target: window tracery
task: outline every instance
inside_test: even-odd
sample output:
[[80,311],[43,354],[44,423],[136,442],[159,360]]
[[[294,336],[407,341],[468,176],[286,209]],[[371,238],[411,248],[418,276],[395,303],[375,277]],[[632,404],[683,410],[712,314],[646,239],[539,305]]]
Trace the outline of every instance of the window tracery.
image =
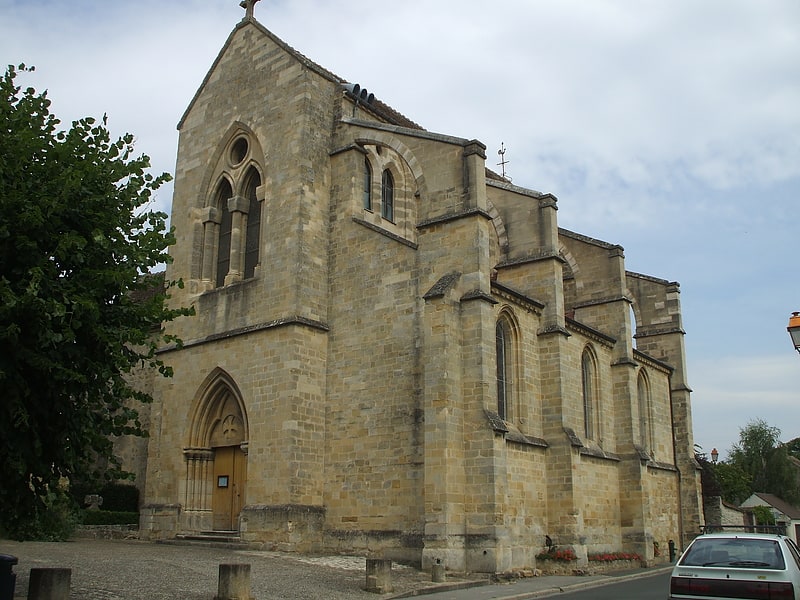
[[220,288],[240,280],[256,277],[260,261],[262,206],[264,196],[260,150],[252,135],[243,131],[237,131],[223,150],[215,170],[213,191],[204,214],[202,235],[203,239],[200,274],[205,289]]

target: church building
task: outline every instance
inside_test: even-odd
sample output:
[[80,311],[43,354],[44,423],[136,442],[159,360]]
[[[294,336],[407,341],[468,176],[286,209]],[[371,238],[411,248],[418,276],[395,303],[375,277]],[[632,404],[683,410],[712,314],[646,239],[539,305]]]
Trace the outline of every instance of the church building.
[[485,144],[424,129],[355,83],[344,80],[285,44],[253,17],[253,0],[247,0],[245,17],[235,26],[181,119],[172,215],[177,238],[166,278],[185,281],[171,301],[195,308],[197,314],[166,325],[183,344],[161,348],[160,357],[174,369],[174,378],[153,378],[146,460],[138,481],[144,489],[139,536],[153,541],[220,532],[257,548],[310,553],[350,553],[393,559],[427,568],[438,560],[454,571],[497,572],[534,566],[548,543],[575,551],[580,565],[597,552],[635,552],[651,564],[666,560],[669,539],[679,546],[697,531],[702,521],[698,468],[695,462],[678,283],[626,270],[623,247],[558,227],[556,196],[520,187],[487,168]]

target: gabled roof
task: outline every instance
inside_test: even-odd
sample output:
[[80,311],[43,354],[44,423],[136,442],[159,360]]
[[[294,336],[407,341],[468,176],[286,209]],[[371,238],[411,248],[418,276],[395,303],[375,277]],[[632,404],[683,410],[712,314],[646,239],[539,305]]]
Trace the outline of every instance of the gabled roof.
[[783,514],[793,520],[800,520],[800,509],[786,502],[777,496],[772,494],[756,492],[754,495]]
[[[234,37],[239,30],[249,26],[253,26],[270,39],[279,47],[307,68],[327,80],[343,86],[347,81],[321,66],[290,46],[253,18],[245,18],[240,21],[231,32],[220,50],[195,94],[183,114],[177,126],[180,129],[210,77],[230,45]],[[364,109],[372,111],[378,116],[395,125],[422,130],[423,128],[394,109],[387,104],[376,98],[371,105],[361,105]]]

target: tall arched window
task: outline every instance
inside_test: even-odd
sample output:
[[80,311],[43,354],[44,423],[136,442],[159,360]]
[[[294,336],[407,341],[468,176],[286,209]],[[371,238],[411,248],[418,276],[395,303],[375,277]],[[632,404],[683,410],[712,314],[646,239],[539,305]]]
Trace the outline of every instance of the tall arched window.
[[581,362],[583,405],[584,419],[584,434],[587,439],[593,439],[598,435],[597,426],[597,394],[596,365],[594,357],[591,351],[588,348],[583,351]]
[[230,269],[230,258],[232,223],[232,214],[228,206],[228,201],[233,195],[230,184],[226,179],[222,179],[219,184],[215,196],[215,206],[220,213],[219,240],[217,250],[216,287],[220,287],[224,286],[225,278]]
[[390,171],[387,169],[384,170],[382,175],[381,196],[381,214],[383,218],[390,221],[394,222],[394,179]]
[[372,169],[368,158],[365,157],[364,161],[363,188],[362,192],[363,202],[363,208],[372,211]]
[[510,419],[513,382],[513,363],[512,332],[508,319],[502,318],[496,323],[496,364],[497,386],[497,411],[500,417],[506,420]]
[[650,388],[648,380],[644,371],[640,371],[637,382],[637,389],[639,412],[640,434],[640,443],[643,449],[652,453],[653,444],[652,425],[652,408]]
[[248,207],[244,263],[244,277],[249,278],[253,277],[255,273],[255,269],[259,262],[260,233],[261,221],[261,202],[257,199],[256,190],[261,184],[261,179],[258,171],[254,168],[250,168],[248,172],[244,191],[245,197],[248,201]]

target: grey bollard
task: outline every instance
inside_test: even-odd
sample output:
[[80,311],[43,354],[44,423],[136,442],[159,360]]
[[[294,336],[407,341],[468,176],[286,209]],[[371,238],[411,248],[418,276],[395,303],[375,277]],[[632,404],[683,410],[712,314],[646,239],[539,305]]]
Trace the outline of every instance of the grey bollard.
[[214,598],[214,600],[253,600],[251,593],[250,572],[251,564],[219,564],[218,594]]
[[30,573],[28,593],[27,600],[70,600],[71,569],[67,568],[31,568]]
[[388,593],[393,591],[391,570],[392,566],[392,561],[388,559],[366,559],[366,591],[377,593]]
[[18,564],[18,558],[12,555],[0,554],[0,600],[13,600],[15,592],[16,575],[13,571],[13,567]]
[[445,566],[441,559],[436,559],[432,566],[432,582],[437,582],[437,583],[445,581]]

